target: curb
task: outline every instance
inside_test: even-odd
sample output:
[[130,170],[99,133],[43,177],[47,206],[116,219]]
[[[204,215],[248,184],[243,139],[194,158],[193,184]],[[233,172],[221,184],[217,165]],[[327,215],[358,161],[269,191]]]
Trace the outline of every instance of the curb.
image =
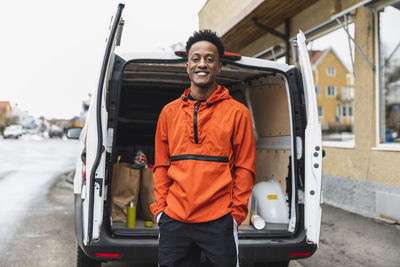
[[66,190],[73,191],[73,183],[75,172],[75,170],[71,170],[61,174],[58,178],[58,180],[55,186],[57,188]]

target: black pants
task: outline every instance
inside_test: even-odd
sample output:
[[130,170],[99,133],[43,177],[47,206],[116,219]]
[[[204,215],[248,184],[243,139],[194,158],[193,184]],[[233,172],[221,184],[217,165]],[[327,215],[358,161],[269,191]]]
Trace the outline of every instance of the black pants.
[[164,213],[160,216],[159,225],[160,230],[159,243],[159,266],[164,267],[184,267],[199,266],[201,251],[204,254],[210,266],[227,267],[234,267],[238,266],[238,252],[237,227],[231,215],[228,214],[218,219],[209,222],[201,223],[184,223],[173,219]]

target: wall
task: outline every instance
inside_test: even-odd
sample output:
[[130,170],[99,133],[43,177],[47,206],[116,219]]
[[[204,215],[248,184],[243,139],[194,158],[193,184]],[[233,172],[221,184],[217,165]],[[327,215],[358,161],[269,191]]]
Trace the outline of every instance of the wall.
[[208,0],[200,11],[199,14],[199,29],[210,29],[215,31],[219,33],[225,29],[227,25],[231,25],[232,21],[244,14],[247,11],[253,10],[256,6],[262,2],[262,0],[220,0],[216,1],[212,0]]
[[[371,216],[376,216],[378,208],[378,195],[382,193],[391,193],[400,197],[400,163],[400,151],[379,151],[374,148],[376,144],[375,89],[375,73],[356,49],[355,55],[354,112],[355,148],[324,147],[327,153],[323,161],[324,179],[324,187],[329,193],[325,195],[328,203]],[[291,37],[295,36],[299,29],[306,30],[321,23],[340,11],[362,1],[359,0],[337,1],[327,0],[321,0],[291,18]],[[355,35],[355,40],[371,62],[376,66],[375,57],[374,14],[367,7],[360,7],[354,11]],[[252,56],[274,45],[281,44],[280,40],[270,34],[266,34],[257,40],[249,44],[238,52],[243,55]],[[203,28],[207,26],[209,15],[204,8],[200,21]],[[213,29],[223,29],[227,25],[220,25],[214,20]],[[210,7],[220,1],[216,0],[209,0],[207,3]],[[361,206],[364,200],[370,201],[368,207]],[[275,29],[283,33],[283,24]],[[354,201],[354,196],[359,196],[358,201]],[[224,10],[221,14],[226,14]],[[227,17],[225,21],[230,21]],[[325,92],[325,88],[320,89]]]

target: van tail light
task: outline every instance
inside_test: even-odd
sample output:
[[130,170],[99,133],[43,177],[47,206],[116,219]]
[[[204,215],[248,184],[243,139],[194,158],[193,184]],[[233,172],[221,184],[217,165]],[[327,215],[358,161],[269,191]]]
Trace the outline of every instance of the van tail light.
[[180,50],[178,51],[173,52],[176,53],[174,54],[180,57],[187,57],[187,54],[185,50]]
[[242,56],[238,54],[229,52],[224,52],[223,58],[228,59],[235,61],[240,60]]
[[290,257],[294,258],[297,257],[306,257],[312,254],[310,253],[312,252],[303,252],[301,253],[290,253]]
[[120,257],[120,253],[94,253],[96,257],[111,258],[118,258]]
[[86,162],[83,162],[82,167],[82,186],[86,181]]

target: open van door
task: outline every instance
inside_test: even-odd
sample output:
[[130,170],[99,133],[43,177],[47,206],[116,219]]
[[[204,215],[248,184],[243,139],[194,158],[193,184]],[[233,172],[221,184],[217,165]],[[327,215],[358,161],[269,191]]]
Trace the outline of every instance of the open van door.
[[106,88],[108,85],[109,78],[114,58],[113,53],[115,46],[119,44],[120,36],[123,25],[123,21],[121,15],[125,4],[119,4],[117,10],[111,20],[109,28],[109,35],[106,40],[104,51],[104,56],[98,81],[96,90],[93,95],[88,114],[87,134],[86,149],[86,169],[87,177],[81,191],[82,201],[83,245],[89,245],[91,241],[99,238],[103,215],[104,199],[106,192],[104,187],[105,177],[107,129],[107,113],[105,100]]
[[321,192],[322,170],[322,149],[321,126],[318,119],[318,113],[316,97],[311,65],[306,45],[304,33],[300,31],[297,35],[297,42],[299,61],[302,73],[307,115],[307,124],[305,132],[305,181],[304,204],[305,228],[307,241],[313,243],[318,244],[320,231],[321,219]]

